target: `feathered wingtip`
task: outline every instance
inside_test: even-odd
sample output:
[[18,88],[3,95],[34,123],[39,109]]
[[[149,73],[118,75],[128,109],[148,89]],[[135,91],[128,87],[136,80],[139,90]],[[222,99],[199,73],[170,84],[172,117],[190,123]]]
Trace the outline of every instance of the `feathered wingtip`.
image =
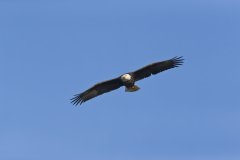
[[84,101],[82,98],[82,95],[81,94],[78,94],[74,95],[74,97],[70,99],[71,103],[76,106],[79,104],[81,105]]
[[179,56],[178,58],[177,56],[171,59],[172,62],[173,60],[174,66],[174,67],[178,67],[184,63],[184,61],[183,56]]

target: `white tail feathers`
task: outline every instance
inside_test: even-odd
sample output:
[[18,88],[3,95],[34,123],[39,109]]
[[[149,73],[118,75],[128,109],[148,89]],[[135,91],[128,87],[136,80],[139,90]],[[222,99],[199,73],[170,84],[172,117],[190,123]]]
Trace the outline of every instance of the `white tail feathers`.
[[140,89],[141,88],[136,85],[135,85],[131,87],[125,87],[125,92],[134,92]]

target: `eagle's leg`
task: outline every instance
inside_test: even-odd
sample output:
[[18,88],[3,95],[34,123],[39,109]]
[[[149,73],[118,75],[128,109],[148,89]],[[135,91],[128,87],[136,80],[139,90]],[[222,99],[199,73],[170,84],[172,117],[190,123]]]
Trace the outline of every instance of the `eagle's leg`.
[[136,85],[131,85],[133,86],[126,86],[125,88],[125,92],[134,92],[140,89],[141,88]]

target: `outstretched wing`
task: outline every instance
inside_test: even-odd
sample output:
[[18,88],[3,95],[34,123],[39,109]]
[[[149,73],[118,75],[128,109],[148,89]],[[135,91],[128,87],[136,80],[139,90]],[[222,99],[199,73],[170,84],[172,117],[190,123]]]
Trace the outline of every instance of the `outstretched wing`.
[[76,95],[71,99],[71,103],[73,103],[75,105],[81,104],[80,105],[84,102],[102,94],[106,93],[119,88],[123,85],[120,79],[119,78],[115,78],[115,79],[110,80],[99,83],[90,88],[82,93]]
[[133,74],[136,82],[137,81],[143,79],[152,75],[152,74],[154,75],[160,72],[173,68],[178,67],[178,66],[183,64],[183,60],[185,60],[181,57],[176,57],[172,58],[172,59],[160,62],[157,62],[146,66],[140,69],[133,72]]

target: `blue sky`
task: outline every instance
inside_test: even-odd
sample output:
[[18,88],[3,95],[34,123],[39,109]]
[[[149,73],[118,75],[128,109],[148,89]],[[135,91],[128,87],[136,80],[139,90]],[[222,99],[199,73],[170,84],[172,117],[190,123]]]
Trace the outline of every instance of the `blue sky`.
[[[0,160],[50,160],[54,159],[63,160],[68,159],[77,160],[81,159],[88,160],[157,160],[161,159],[170,160],[240,160],[240,67],[239,63],[240,55],[240,9],[240,2],[236,0],[203,0],[199,1],[185,0],[180,1],[176,0],[164,1],[155,0],[145,1],[130,0],[112,1],[102,0],[78,1],[74,0],[60,1],[0,0],[0,69],[1,73],[0,86]],[[185,62],[183,66],[146,79],[137,83],[142,89],[137,93],[125,93],[123,88],[96,98],[79,107],[72,106],[69,100],[73,95],[83,91],[94,84],[115,77],[153,62],[168,59],[176,56],[184,56]]]

